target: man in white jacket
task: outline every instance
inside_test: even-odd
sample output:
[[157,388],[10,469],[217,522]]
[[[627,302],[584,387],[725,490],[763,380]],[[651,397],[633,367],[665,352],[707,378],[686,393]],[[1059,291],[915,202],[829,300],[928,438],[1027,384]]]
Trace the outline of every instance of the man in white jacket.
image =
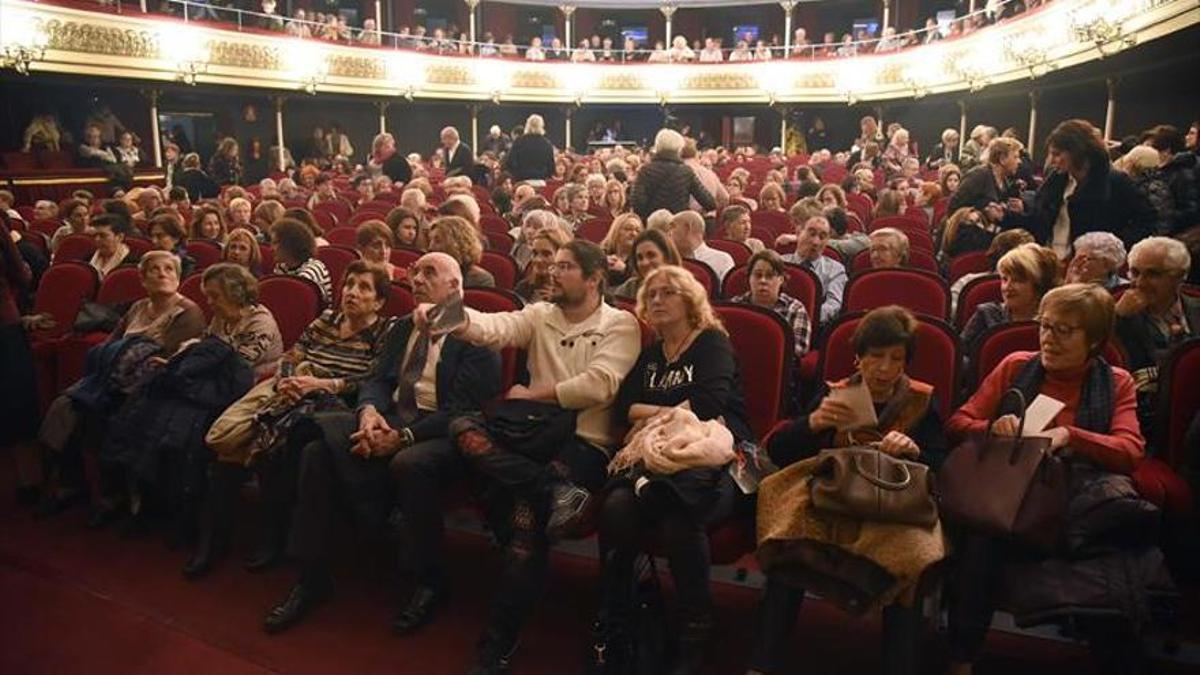
[[[560,248],[551,267],[551,301],[531,304],[520,311],[490,314],[467,310],[468,322],[453,333],[464,341],[498,350],[513,347],[526,351],[530,385],[514,385],[505,397],[551,403],[577,414],[574,436],[560,443],[546,463],[501,446],[479,418],[459,418],[450,428],[464,459],[511,497],[510,532],[501,533],[508,560],[471,673],[503,672],[514,648],[521,625],[537,601],[549,572],[549,542],[574,531],[586,514],[591,494],[603,486],[608,462],[618,441],[610,421],[610,408],[621,383],[640,353],[640,330],[633,315],[603,303],[607,264],[605,252],[598,245],[578,238]],[[413,313],[417,325],[426,325],[429,306],[423,305]]]

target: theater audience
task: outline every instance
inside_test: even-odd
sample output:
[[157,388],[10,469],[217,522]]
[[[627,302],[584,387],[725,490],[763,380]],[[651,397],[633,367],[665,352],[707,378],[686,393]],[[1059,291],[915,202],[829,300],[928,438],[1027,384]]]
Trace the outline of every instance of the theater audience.
[[1120,276],[1120,271],[1126,261],[1126,252],[1123,242],[1110,232],[1091,232],[1076,239],[1073,245],[1074,254],[1068,265],[1064,279],[1064,283],[1097,283],[1109,291],[1128,282]]
[[404,207],[396,207],[387,213],[386,224],[393,234],[393,238],[397,246],[404,248],[417,248],[421,227],[422,219],[420,215]]
[[81,487],[86,489],[92,511],[90,523],[95,526],[106,524],[116,515],[115,506],[103,489],[98,474],[88,471],[80,486],[70,479],[79,475],[79,469],[95,455],[95,449],[105,434],[108,419],[135,389],[144,375],[199,336],[204,328],[204,315],[198,306],[178,292],[182,269],[178,258],[166,251],[150,251],[139,261],[138,270],[147,296],[133,303],[89,362],[83,378],[55,400],[44,416],[39,437],[48,471],[38,516],[54,515],[66,508]]
[[953,211],[947,220],[941,236],[940,256],[944,261],[948,261],[959,255],[975,251],[985,250],[989,247],[999,231],[999,227],[988,218],[982,211],[972,207],[966,206]]
[[236,264],[248,270],[253,276],[258,277],[263,273],[261,248],[259,242],[248,230],[238,229],[229,233],[222,252],[222,262]]
[[632,270],[631,276],[623,283],[613,290],[613,296],[635,302],[642,280],[654,270],[663,265],[682,265],[682,259],[671,237],[659,229],[649,227],[637,236],[633,246],[633,252],[626,266]]
[[[7,402],[0,410],[0,448],[10,448],[13,454],[15,468],[17,501],[22,505],[33,504],[38,498],[36,470],[39,460],[29,443],[36,431],[38,418],[38,398],[37,377],[30,341],[20,307],[22,298],[34,285],[34,277],[29,265],[25,262],[12,237],[11,221],[4,204],[0,204],[0,369],[5,374],[0,380],[0,399]],[[29,321],[29,329],[34,327],[33,321]]]
[[925,167],[932,170],[940,170],[943,166],[956,164],[958,160],[960,139],[958,131],[952,128],[946,128],[941,135],[941,141],[933,146],[931,154],[926,158]]
[[151,219],[148,232],[149,237],[154,244],[155,249],[172,253],[181,261],[181,278],[187,277],[194,269],[196,262],[186,251],[187,237],[179,217],[171,213],[164,213]]
[[1072,119],[1061,123],[1053,130],[1047,141],[1050,170],[1037,194],[1031,231],[1040,242],[1051,247],[1062,259],[1068,256],[1070,244],[1081,235],[1091,231],[1107,231],[1119,236],[1128,248],[1138,241],[1154,232],[1156,215],[1151,205],[1134,187],[1128,176],[1112,169],[1100,131],[1085,120]]
[[[1050,452],[1067,457],[1074,471],[1087,470],[1101,479],[1105,474],[1131,475],[1144,455],[1145,442],[1138,425],[1135,383],[1126,370],[1109,366],[1100,356],[1112,331],[1114,316],[1113,300],[1107,292],[1095,285],[1073,284],[1049,291],[1040,302],[1039,352],[1012,352],[988,375],[968,401],[951,416],[946,425],[947,433],[956,439],[980,435],[989,429],[998,436],[1018,435],[1018,417],[1002,405],[1006,391],[1017,387],[1028,402],[1043,393],[1066,406],[1051,420],[1046,431]],[[999,538],[968,531],[956,544],[949,596],[950,674],[967,675],[978,657],[1000,595],[1000,576],[1014,551],[1013,545]],[[1088,641],[1102,673],[1144,673],[1140,659],[1141,641],[1131,621],[1125,621],[1120,607],[1111,608],[1103,598],[1096,610],[1111,614],[1106,622],[1076,621]],[[1109,588],[1118,597],[1144,583],[1145,566],[1127,565],[1123,585]],[[1073,574],[1077,561],[1060,566],[1061,574]],[[1011,576],[1008,585],[1024,583],[1020,573]],[[1043,575],[1041,583],[1053,582]]]
[[185,154],[181,163],[182,170],[173,177],[173,185],[185,188],[192,202],[198,202],[203,199],[216,198],[220,193],[220,186],[207,173],[203,171],[200,156],[193,152]]
[[391,254],[394,240],[392,230],[381,220],[372,219],[362,222],[356,230],[355,248],[359,251],[363,261],[372,266],[383,269],[388,279],[395,281],[404,281],[407,277],[407,272],[404,267],[394,265],[391,261]]
[[[857,358],[855,372],[848,378],[834,383],[822,383],[806,410],[771,435],[766,448],[774,464],[783,468],[814,457],[823,450],[877,442],[877,450],[895,457],[919,462],[937,469],[948,451],[932,385],[910,378],[905,372],[916,350],[923,348],[917,343],[918,320],[907,310],[896,305],[871,310],[859,322],[849,340]],[[792,641],[797,614],[805,597],[805,589],[769,573],[761,602],[750,665],[751,673],[785,672],[786,653]],[[885,668],[888,672],[915,673],[915,651],[919,638],[919,610],[892,596],[882,611]],[[869,392],[878,421],[873,427],[850,430],[847,425],[857,414],[831,391],[861,385]],[[902,527],[892,527],[889,531],[897,540],[898,555],[925,532],[912,536]],[[866,528],[868,524],[858,521],[853,529]],[[912,592],[912,586],[899,592],[901,597]],[[789,517],[781,512],[776,518]]]
[[688,166],[682,163],[680,153],[684,146],[684,137],[672,129],[662,129],[656,134],[652,160],[640,169],[631,189],[629,197],[629,207],[643,219],[657,209],[664,208],[674,213],[687,210],[689,198],[695,198],[705,212],[716,209],[716,202],[697,176]]
[[725,276],[735,265],[733,258],[726,252],[712,248],[704,240],[705,222],[698,212],[688,210],[675,214],[671,220],[670,229],[673,240],[681,256],[686,259],[691,259],[704,263],[715,273],[717,283],[721,282]]
[[781,213],[785,211],[785,207],[786,197],[783,189],[778,183],[767,183],[761,189],[758,196],[758,211],[763,212],[774,212]]
[[721,211],[719,219],[720,223],[719,232],[724,233],[724,238],[746,245],[754,253],[764,250],[765,246],[762,241],[751,236],[752,230],[752,224],[750,212],[747,208],[739,205],[730,205]]
[[137,257],[124,242],[125,237],[124,232],[127,228],[127,221],[116,215],[110,214],[101,214],[91,220],[92,237],[96,249],[89,263],[97,272],[102,279],[115,269],[123,264],[135,262]]
[[773,250],[765,249],[753,254],[747,264],[749,290],[732,298],[733,303],[751,304],[776,312],[792,330],[794,351],[797,358],[803,357],[809,350],[812,324],[807,310],[802,302],[786,294],[783,290],[789,279],[786,264],[781,256]]
[[227,137],[221,140],[209,164],[209,174],[217,186],[239,185],[243,175],[242,162],[239,153],[239,146],[237,140],[232,137]]
[[[538,449],[549,462],[538,461],[495,438],[484,418],[463,417],[451,424],[451,433],[461,454],[474,469],[513,494],[513,502],[492,517],[511,526],[502,541],[507,557],[486,627],[476,650],[474,669],[478,672],[502,671],[513,653],[521,627],[537,602],[549,574],[549,542],[575,533],[593,497],[604,484],[610,449],[618,442],[611,420],[613,403],[620,383],[639,356],[640,336],[635,317],[602,302],[607,264],[603,249],[592,243],[575,238],[558,251],[551,270],[554,292],[552,302],[532,303],[519,312],[483,314],[467,308],[468,324],[454,333],[466,341],[497,350],[512,346],[528,353],[529,385],[515,385],[507,394],[507,400],[548,403],[555,416],[576,415],[574,431],[563,431],[546,447]],[[414,314],[419,329],[427,325],[427,307],[421,305]]]
[[490,288],[495,287],[495,279],[489,271],[480,266],[479,262],[482,258],[483,247],[476,229],[466,220],[457,216],[442,216],[430,223],[428,235],[428,251],[446,253],[459,262],[462,272],[464,288],[474,288],[479,287]]
[[608,256],[608,280],[610,286],[618,286],[626,280],[631,273],[627,266],[627,262],[633,254],[633,245],[643,228],[641,220],[635,213],[625,213],[616,217],[613,221],[608,232],[600,244]]
[[1028,231],[1021,229],[1015,229],[1002,232],[996,235],[987,249],[987,253],[989,264],[989,271],[966,273],[951,283],[951,316],[956,316],[958,299],[962,291],[969,282],[981,277],[996,273],[996,267],[1000,259],[1011,250],[1021,245],[1035,242],[1032,236]]
[[555,176],[555,148],[545,136],[545,122],[541,115],[533,114],[527,118],[523,133],[514,140],[504,163],[504,167],[512,176],[514,181],[528,181],[539,187],[549,178]]
[[1000,258],[996,268],[1000,277],[1002,301],[998,302],[987,302],[979,305],[963,329],[962,342],[967,354],[972,354],[977,350],[979,338],[991,327],[1010,322],[1031,320],[1036,317],[1042,297],[1060,283],[1061,275],[1059,261],[1053,251],[1046,247],[1035,244],[1023,244],[1010,251]]
[[1155,419],[1159,374],[1167,355],[1174,346],[1190,337],[1200,335],[1200,299],[1180,292],[1193,261],[1186,246],[1177,239],[1156,236],[1141,240],[1128,252],[1129,274],[1132,285],[1116,303],[1116,336],[1124,352],[1128,369],[1133,378],[1138,398],[1138,414],[1143,429],[1156,430]]
[[597,645],[605,664],[622,672],[632,666],[636,649],[634,629],[637,608],[635,563],[647,538],[663,542],[675,585],[679,631],[671,673],[698,673],[706,660],[704,652],[714,625],[710,590],[708,527],[732,517],[740,494],[725,466],[733,457],[733,444],[754,437],[746,421],[746,408],[737,361],[726,329],[709,304],[707,291],[687,270],[676,266],[663,266],[650,274],[639,291],[636,314],[653,329],[656,340],[644,348],[618,391],[612,412],[614,428],[631,427],[632,432],[671,419],[676,407],[686,403],[698,421],[714,420],[724,428],[715,449],[701,458],[694,455],[667,472],[653,462],[635,459],[636,441],[629,442],[610,464],[611,479],[598,516],[601,574]]
[[948,199],[952,198],[957,191],[961,183],[962,177],[962,171],[956,164],[944,164],[938,171],[938,184],[943,196]]
[[531,256],[522,279],[515,285],[514,292],[526,302],[550,301],[553,296],[553,285],[551,277],[551,270],[557,251],[570,240],[565,231],[558,227],[549,227],[537,231],[532,237],[530,245]]
[[872,269],[893,268],[907,266],[909,261],[910,247],[908,236],[900,229],[886,227],[872,231],[869,236],[870,245],[869,254]]
[[284,218],[275,222],[271,227],[270,234],[275,263],[273,274],[295,276],[312,282],[318,290],[323,304],[328,304],[332,297],[332,283],[330,274],[323,262],[314,257],[316,252],[316,243],[310,228],[301,221],[289,218]]
[[621,181],[614,179],[610,179],[605,183],[604,198],[601,205],[607,215],[616,218],[627,211],[627,198],[625,185]]
[[847,280],[846,269],[841,263],[822,254],[831,235],[831,227],[829,222],[824,216],[812,216],[797,227],[795,252],[783,256],[784,261],[797,264],[813,272],[821,282],[824,296],[821,300],[819,324],[824,325],[833,320],[841,311],[844,287]]
[[520,226],[509,231],[514,238],[514,244],[510,254],[520,269],[524,269],[529,263],[532,257],[532,237],[544,229],[552,228],[560,230],[565,240],[572,237],[562,226],[556,214],[542,207],[546,206],[544,201],[540,198],[534,198],[526,201],[530,207],[520,218]]
[[950,199],[949,210],[955,212],[964,207],[971,207],[985,214],[991,223],[1009,229],[1023,224],[1025,208],[1015,177],[1021,165],[1021,152],[1024,148],[1017,140],[1001,137],[992,140],[988,147],[986,162],[968,172]]
[[338,309],[327,309],[305,329],[293,347],[284,355],[275,377],[261,381],[225,410],[210,427],[204,440],[215,455],[211,468],[211,485],[202,511],[201,532],[194,550],[183,570],[186,578],[193,579],[206,575],[228,550],[241,485],[247,477],[246,467],[256,473],[265,513],[265,527],[259,551],[247,566],[255,570],[268,568],[281,559],[294,497],[300,441],[289,436],[294,429],[301,439],[305,434],[297,428],[309,417],[330,411],[346,411],[371,368],[393,322],[378,315],[390,292],[390,281],[382,269],[364,261],[354,261],[347,268]]
[[49,243],[52,254],[57,248],[62,239],[71,234],[86,234],[90,233],[91,210],[88,204],[80,200],[73,199],[68,201],[63,205],[62,212],[65,217],[65,224],[54,232]]

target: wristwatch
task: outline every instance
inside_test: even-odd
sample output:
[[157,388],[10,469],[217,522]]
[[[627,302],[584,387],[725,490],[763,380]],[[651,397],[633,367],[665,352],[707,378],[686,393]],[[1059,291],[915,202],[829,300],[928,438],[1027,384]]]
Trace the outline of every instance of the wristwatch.
[[407,448],[413,445],[415,441],[414,435],[409,427],[403,427],[398,430],[400,437],[400,445],[401,449]]

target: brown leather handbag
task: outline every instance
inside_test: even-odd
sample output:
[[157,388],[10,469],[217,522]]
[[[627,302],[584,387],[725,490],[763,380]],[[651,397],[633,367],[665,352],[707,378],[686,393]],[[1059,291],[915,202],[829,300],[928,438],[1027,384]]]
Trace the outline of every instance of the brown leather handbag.
[[933,478],[926,465],[896,458],[871,447],[858,446],[823,451],[820,456],[821,461],[811,480],[811,496],[813,508],[865,520],[931,527],[939,518],[933,487]]
[[[1049,439],[1040,437],[1001,437],[992,435],[991,426],[1005,411],[1019,405],[1020,429],[1024,427],[1026,404],[1024,396],[1018,389],[1011,389],[1005,395],[982,440],[969,440],[955,449],[940,467],[937,478],[941,514],[946,521],[986,534],[1010,538],[1041,551],[1052,552],[1060,548],[1068,498],[1068,466],[1062,459],[1049,453]],[[1013,400],[1013,406],[1006,407],[1003,402]]]

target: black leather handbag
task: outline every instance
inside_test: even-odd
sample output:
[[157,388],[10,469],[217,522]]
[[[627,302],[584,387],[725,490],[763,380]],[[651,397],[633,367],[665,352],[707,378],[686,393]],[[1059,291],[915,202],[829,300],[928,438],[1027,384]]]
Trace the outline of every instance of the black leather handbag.
[[565,409],[555,404],[523,399],[503,399],[485,411],[486,428],[494,440],[508,450],[542,462],[547,462],[557,455],[562,445],[575,435],[577,411]]

